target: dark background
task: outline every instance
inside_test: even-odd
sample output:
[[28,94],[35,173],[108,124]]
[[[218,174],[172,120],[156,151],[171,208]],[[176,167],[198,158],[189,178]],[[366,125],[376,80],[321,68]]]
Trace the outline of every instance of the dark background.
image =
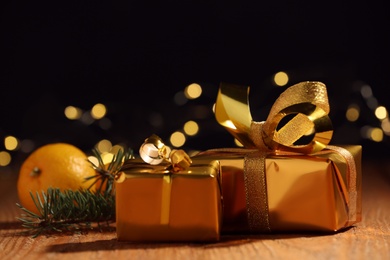
[[[251,107],[254,119],[264,120],[267,109],[281,91],[273,88],[270,80],[273,74],[281,70],[288,72],[291,78],[288,85],[307,80],[318,80],[327,84],[331,105],[331,117],[335,127],[334,143],[364,144],[368,155],[375,155],[378,148],[388,148],[388,138],[379,144],[362,138],[359,131],[366,124],[377,128],[380,124],[360,96],[359,87],[368,84],[381,105],[389,106],[388,90],[390,82],[389,51],[389,10],[385,2],[363,1],[339,2],[293,1],[236,1],[230,4],[223,1],[163,1],[155,3],[140,1],[3,1],[1,5],[0,88],[0,136],[13,135],[21,139],[32,139],[37,145],[48,142],[63,141],[74,143],[84,149],[89,149],[102,138],[108,138],[114,143],[122,142],[135,148],[152,132],[166,138],[186,121],[193,118],[196,108],[203,105],[211,107],[215,99],[219,83],[223,81],[251,86]],[[69,104],[88,110],[97,102],[106,103],[112,127],[104,131],[95,124],[86,126],[78,122],[70,122],[63,117],[63,108]],[[231,146],[231,136],[217,124],[212,114],[200,119],[202,129],[199,135],[188,141],[188,148],[205,149],[222,146]],[[205,96],[179,107],[172,102],[173,95],[195,81],[204,87]],[[361,105],[361,119],[353,124],[345,121],[345,109],[351,101]],[[162,123],[157,126],[149,123],[152,115],[162,116]]]

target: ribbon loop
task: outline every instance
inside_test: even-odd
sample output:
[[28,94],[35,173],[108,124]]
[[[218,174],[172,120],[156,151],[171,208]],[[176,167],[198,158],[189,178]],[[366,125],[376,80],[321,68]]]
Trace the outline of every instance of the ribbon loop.
[[162,161],[168,158],[171,151],[169,147],[165,145],[162,141],[158,136],[153,134],[149,138],[145,139],[144,143],[141,146],[139,152],[142,159],[147,163],[154,165],[160,164]]
[[[222,82],[219,90],[215,110],[215,115],[218,122],[223,126],[239,141],[247,148],[256,148],[263,151],[288,151],[307,154],[316,152],[324,149],[331,139],[333,132],[331,120],[328,116],[329,110],[329,105],[326,87],[323,83],[307,81],[296,84],[285,90],[274,103],[265,122],[256,122],[252,120],[248,101],[249,87],[223,83]],[[305,144],[296,144],[303,140]],[[311,141],[307,141],[307,137],[311,137]]]
[[171,162],[170,169],[174,172],[178,172],[178,171],[187,169],[191,165],[192,161],[187,153],[182,150],[172,150],[169,146],[165,145],[160,137],[154,134],[147,138],[141,146],[139,152],[141,157],[143,161],[151,165],[157,165],[165,161]]

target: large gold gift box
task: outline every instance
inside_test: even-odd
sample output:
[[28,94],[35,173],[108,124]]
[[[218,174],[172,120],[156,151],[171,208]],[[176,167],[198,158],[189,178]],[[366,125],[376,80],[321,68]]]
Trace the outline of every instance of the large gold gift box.
[[[315,231],[333,232],[349,227],[361,220],[361,145],[356,145],[338,147],[352,153],[355,166],[355,170],[348,170],[348,163],[340,153],[331,150],[315,155],[270,155],[265,158],[265,174],[263,178],[256,173],[248,173],[245,167],[245,153],[221,152],[205,152],[201,157],[206,156],[210,159],[220,160],[222,171],[223,217],[222,233],[270,232]],[[251,214],[257,214],[254,218]]]
[[138,159],[130,159],[129,163],[130,167],[124,167],[123,173],[126,177],[123,181],[116,183],[116,222],[117,240],[122,241],[135,241],[139,242],[146,241],[156,242],[173,241],[218,241],[220,237],[221,221],[222,217],[221,213],[220,166],[218,161],[206,159],[194,160],[192,164],[188,169],[172,173],[167,164],[149,165]]
[[327,92],[325,84],[314,81],[306,81],[294,85],[283,91],[273,104],[265,121],[257,122],[252,119],[249,106],[249,87],[225,83],[221,83],[215,106],[215,114],[217,121],[244,147],[240,148],[216,148],[199,153],[197,157],[219,160],[222,168],[223,214],[223,232],[237,232],[248,231],[253,233],[279,231],[337,231],[351,226],[361,220],[361,153],[362,149],[361,145],[339,146],[329,145],[333,132],[331,121],[328,115],[330,111]]

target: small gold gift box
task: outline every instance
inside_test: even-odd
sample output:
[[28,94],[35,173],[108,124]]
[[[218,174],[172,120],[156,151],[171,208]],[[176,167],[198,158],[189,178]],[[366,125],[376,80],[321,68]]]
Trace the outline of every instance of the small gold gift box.
[[122,241],[135,241],[139,242],[146,241],[156,242],[173,241],[219,241],[222,215],[220,181],[220,166],[218,161],[206,159],[194,160],[192,164],[188,169],[175,172],[169,170],[170,165],[165,163],[157,165],[149,165],[138,159],[131,159],[123,165],[122,180],[116,184],[116,218],[117,240]]

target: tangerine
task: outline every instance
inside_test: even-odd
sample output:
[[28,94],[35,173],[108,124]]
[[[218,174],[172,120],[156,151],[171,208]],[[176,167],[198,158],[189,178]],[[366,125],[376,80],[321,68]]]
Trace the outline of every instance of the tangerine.
[[80,148],[68,143],[52,143],[41,146],[30,154],[21,165],[17,182],[17,190],[20,203],[23,207],[39,215],[39,212],[32,198],[30,193],[35,196],[38,193],[46,192],[48,188],[58,188],[62,191],[67,190],[79,190],[80,188],[89,189],[92,191],[96,190],[93,179],[86,181],[85,178],[96,175],[96,173],[88,159],[87,155]]

